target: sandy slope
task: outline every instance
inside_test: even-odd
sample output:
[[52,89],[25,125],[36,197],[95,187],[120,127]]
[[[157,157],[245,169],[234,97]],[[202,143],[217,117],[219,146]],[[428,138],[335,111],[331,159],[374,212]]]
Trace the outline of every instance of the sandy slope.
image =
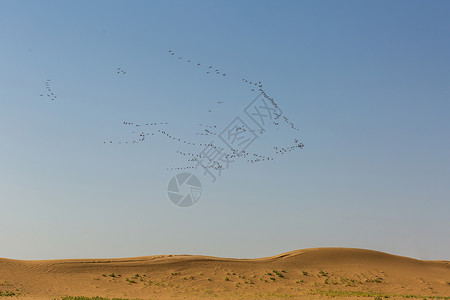
[[[450,261],[422,261],[369,250],[340,248],[319,248],[294,251],[271,257],[255,259],[231,259],[201,256],[178,255],[156,256],[116,259],[95,259],[24,261],[5,259],[0,259],[0,292],[12,291],[24,299],[54,299],[66,296],[94,296],[151,299],[165,299],[182,298],[186,299],[209,298],[233,299],[248,298],[258,299],[287,297],[309,299],[317,299],[337,294],[342,299],[354,299],[359,298],[374,299],[376,293],[388,294],[393,298],[402,298],[398,295],[413,295],[450,297]],[[357,292],[372,293],[364,295]]]

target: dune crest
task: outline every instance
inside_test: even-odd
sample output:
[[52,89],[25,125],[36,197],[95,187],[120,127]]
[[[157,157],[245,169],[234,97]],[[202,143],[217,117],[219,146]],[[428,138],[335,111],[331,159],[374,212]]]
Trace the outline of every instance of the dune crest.
[[345,248],[312,248],[292,251],[273,256],[253,259],[240,259],[193,255],[164,255],[110,259],[80,259],[27,261],[8,259],[0,259],[0,295],[12,296],[27,299],[56,299],[68,296],[100,296],[108,298],[117,297],[147,299],[164,299],[182,297],[186,299],[208,298],[223,299],[250,298],[268,298],[291,297],[312,299],[330,296],[345,298],[388,296],[392,299],[401,298],[408,295],[446,299],[450,299],[450,261],[425,261],[369,250]]

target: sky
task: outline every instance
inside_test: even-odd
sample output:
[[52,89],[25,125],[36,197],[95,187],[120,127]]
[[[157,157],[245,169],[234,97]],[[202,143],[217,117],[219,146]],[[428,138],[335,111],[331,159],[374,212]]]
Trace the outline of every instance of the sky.
[[[346,247],[370,249],[421,259],[450,259],[450,33],[450,1],[80,1],[0,1],[0,257],[22,259],[127,257],[166,254],[194,254],[243,258],[264,257],[298,249],[318,247]],[[241,79],[262,83],[264,91],[274,99],[285,117],[300,130],[294,130],[282,119],[270,121],[246,151],[275,159],[251,164],[241,157],[212,181],[201,167],[184,170],[166,170],[194,165],[177,152],[202,153],[201,143],[210,143],[227,148],[219,136],[237,116],[253,131],[256,125],[244,111],[259,94]],[[168,197],[168,183],[176,174],[189,172],[201,181],[202,193],[198,202],[188,208],[174,205]],[[304,147],[281,155],[273,148],[294,146],[297,139]],[[137,128],[123,123],[165,123]],[[203,136],[205,126],[215,126],[215,135]],[[159,130],[191,143],[195,146],[167,138]],[[142,142],[133,143],[142,131],[150,134]],[[48,98],[46,84],[57,99]],[[220,73],[207,73],[210,65]]]

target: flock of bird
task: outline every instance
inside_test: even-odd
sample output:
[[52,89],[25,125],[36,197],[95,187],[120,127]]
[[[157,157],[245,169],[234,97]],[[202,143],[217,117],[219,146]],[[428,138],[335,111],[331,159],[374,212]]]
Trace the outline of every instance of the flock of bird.
[[[274,98],[270,97],[267,93],[263,88],[263,83],[260,81],[256,82],[245,78],[242,78],[242,82],[251,86],[251,91],[253,92],[257,91],[261,93],[265,99],[269,101],[275,108],[278,108],[278,104],[275,102]],[[300,131],[299,130],[285,115],[281,115],[279,114],[275,119],[282,117],[283,121],[288,124],[290,128],[296,131]],[[220,69],[216,69],[215,68],[214,73],[218,74],[222,74],[224,77],[227,73],[221,73]],[[172,50],[168,51],[170,55],[175,56],[175,52]],[[184,59],[184,60],[188,63],[191,63],[191,59]],[[279,124],[279,122],[274,122],[272,123],[276,126],[280,125]],[[196,66],[199,67],[203,64],[197,62]],[[212,70],[214,66],[210,66],[209,65],[208,70]],[[210,109],[207,110],[210,114],[213,111]],[[183,60],[182,56],[177,58],[180,60]],[[206,74],[210,74],[211,72],[206,70]]]
[[[218,75],[225,76],[228,74],[224,73],[218,69],[216,69],[211,65],[209,65],[206,70],[203,71],[206,72],[204,73],[214,75],[212,74]],[[182,60],[186,62],[187,63],[191,63],[197,67],[199,67],[204,66],[200,63],[195,63],[193,62],[189,59],[183,59],[182,57],[178,57],[178,60]],[[175,52],[171,50],[168,51],[168,52],[170,56],[175,56]]]
[[[302,149],[305,146],[297,140],[299,139],[294,139],[294,146],[274,147],[274,152],[272,156],[267,156],[255,153],[249,153],[245,151],[238,153],[231,151],[233,153],[226,153],[225,158],[245,159],[247,162],[252,164],[265,161],[274,161],[275,156],[282,155],[288,152]],[[280,108],[272,96],[271,98],[263,88],[263,83],[260,81],[253,81],[244,78],[240,81],[250,86],[252,92],[258,91],[263,96],[265,100],[269,101],[275,109]],[[296,131],[300,131],[286,116],[281,113],[276,113],[275,111],[274,116],[273,125],[278,126],[281,124],[277,120],[281,118],[292,129]],[[215,129],[217,129],[217,125],[200,125],[201,127],[205,127],[201,133],[196,134],[205,136],[216,135]],[[186,153],[181,151],[177,151],[177,154],[190,157],[189,161],[195,161],[198,159],[205,158],[200,155],[189,152]],[[212,167],[214,169],[222,169],[223,167],[220,162],[212,160],[208,167]],[[166,170],[179,170],[195,168],[191,166],[186,167],[176,168],[169,168]],[[248,130],[244,127],[236,127],[235,130],[244,132]],[[169,54],[175,56],[175,52],[169,49]],[[264,130],[261,129],[257,131],[259,134],[263,134]],[[192,61],[188,59],[185,61],[189,63]],[[201,66],[201,63],[197,63],[197,67]],[[179,61],[183,59],[182,57],[178,57]],[[215,72],[220,73],[218,68]],[[212,69],[211,65],[208,69]],[[220,104],[223,102],[218,102],[216,103]],[[207,72],[205,73],[209,74],[211,73]],[[207,111],[211,113],[211,110]]]
[[256,87],[256,89],[261,91],[263,86],[261,81],[257,82],[258,83],[250,81],[244,78],[243,77],[242,82],[249,84],[251,87],[252,85],[251,91],[256,91],[255,89]]
[[50,84],[51,80],[49,79],[45,81],[45,83],[46,93],[44,94],[40,94],[41,97],[44,97],[45,94],[49,98],[53,101],[57,99],[56,95],[53,92],[50,86]]
[[[140,124],[132,122],[123,122],[123,125],[131,126],[140,130],[131,132],[138,135],[135,139],[128,141],[120,141],[119,144],[126,144],[130,143],[135,144],[143,142],[148,137],[158,134],[183,146],[196,147],[199,151],[185,151],[177,150],[176,153],[181,156],[186,158],[189,165],[182,167],[177,167],[167,168],[168,171],[194,169],[199,166],[199,161],[207,160],[206,168],[217,170],[224,170],[223,158],[227,160],[227,165],[231,162],[242,161],[253,164],[261,162],[273,161],[278,156],[293,151],[302,149],[305,146],[296,139],[293,146],[273,147],[273,153],[269,155],[265,155],[243,151],[239,152],[236,150],[220,147],[211,142],[205,143],[188,140],[175,136],[159,126],[168,125],[165,122]],[[262,81],[253,81],[243,78],[241,82],[250,86],[252,92],[258,91],[275,109],[279,108],[273,97],[270,97],[263,88]],[[207,74],[213,74],[225,76],[227,75],[219,69],[200,63],[195,63],[190,59],[185,59],[179,57],[177,59],[190,63],[199,70],[203,70]],[[197,136],[217,136],[217,125],[198,124],[202,128],[201,132],[196,133]],[[274,112],[273,125],[280,126],[279,120],[283,120],[292,129],[297,131],[299,130],[286,116],[281,113]],[[213,149],[221,154],[219,159],[212,159],[203,153],[205,147]],[[235,128],[236,132],[245,132],[249,130],[243,126]],[[119,67],[116,71],[120,74],[127,73]],[[263,129],[254,130],[261,135],[265,132]],[[169,55],[177,57],[174,51],[169,50]],[[224,101],[216,101],[216,105],[222,105]],[[208,113],[212,113],[213,109],[208,109]],[[206,70],[202,67],[206,65]],[[113,144],[113,141],[108,142]],[[142,129],[147,128],[147,130]]]
[[117,74],[121,75],[125,75],[126,73],[126,71],[120,68],[117,68],[116,71]]
[[[180,138],[168,132],[164,127],[168,122],[156,122],[143,124],[131,122],[123,122],[123,125],[128,126],[133,128],[132,134],[136,134],[135,138],[128,140],[124,140],[115,142],[111,140],[103,142],[106,144],[138,144],[143,142],[151,136],[159,135],[178,143],[181,146],[195,147],[199,151],[185,151],[177,150],[176,153],[181,156],[186,158],[189,165],[182,167],[168,168],[165,170],[185,170],[198,168],[200,161],[207,160],[205,168],[212,169],[220,171],[228,168],[229,164],[237,161],[241,161],[253,164],[261,162],[273,161],[278,156],[290,152],[302,149],[305,146],[296,139],[293,145],[280,147],[280,146],[273,147],[272,154],[266,155],[244,151],[239,151],[227,148],[219,147],[212,142],[206,143]],[[224,78],[227,74],[218,68],[211,65],[207,65],[177,56],[173,50],[169,50],[169,55],[176,57],[180,60],[192,65],[201,71],[208,75],[216,75]],[[276,109],[280,108],[272,96],[271,98],[264,89],[261,81],[255,81],[243,78],[240,82],[249,86],[251,92],[257,92]],[[300,131],[279,109],[279,113],[273,111],[274,117],[272,122],[274,126],[279,126],[282,119],[292,130]],[[216,139],[218,126],[216,125],[198,124],[202,131],[195,134],[198,136],[212,136]],[[50,85],[52,81],[49,79],[45,81],[46,93],[40,94],[41,97],[47,96],[52,101],[56,100],[57,98]],[[213,159],[204,153],[207,149],[213,149],[217,155]],[[124,75],[128,72],[121,68],[117,68],[115,72],[119,75]],[[233,129],[243,133],[249,130],[245,127],[239,126]],[[261,128],[253,132],[262,135],[265,131]],[[219,106],[225,104],[222,100],[214,103]],[[212,108],[207,110],[210,114],[213,110]]]
[[[128,141],[121,141],[113,142],[112,140],[106,141],[104,141],[105,145],[107,143],[112,144],[116,143],[117,144],[137,144],[144,141],[146,137],[151,135],[155,135],[155,132],[150,132],[140,131],[138,137],[132,140]],[[163,125],[167,125],[169,123],[165,122],[161,122],[149,123],[142,124],[131,122],[125,122],[125,121],[121,124],[125,125],[139,128],[142,127],[146,127],[150,126],[151,127]],[[137,134],[136,130],[131,132],[133,134]],[[160,132],[160,130],[157,131]]]
[[[209,160],[208,156],[202,153],[200,149],[204,149],[205,147],[213,149],[221,153],[222,158],[233,159],[233,163],[238,160],[253,164],[259,162],[272,161],[279,155],[296,150],[302,149],[304,145],[296,139],[294,140],[295,144],[293,146],[285,147],[273,147],[274,150],[271,156],[255,153],[251,153],[246,151],[238,152],[218,146],[211,142],[209,143],[204,143],[183,139],[172,134],[165,130],[159,128],[158,126],[167,125],[167,122],[159,122],[142,124],[131,122],[123,122],[123,125],[131,126],[134,128],[142,128],[149,127],[149,130],[145,131],[133,131],[132,133],[138,134],[138,138],[128,141],[120,141],[115,143],[122,144],[135,144],[143,142],[147,136],[152,136],[158,134],[182,145],[186,145],[191,147],[195,147],[200,150],[196,152],[192,151],[187,152],[185,151],[177,150],[176,153],[181,156],[186,157],[188,163],[192,164],[204,159],[208,160],[206,168],[217,170],[224,170],[223,164],[219,161],[215,159]],[[166,171],[195,169],[199,165],[188,165],[190,166],[166,168]],[[199,124],[199,126],[205,128],[204,130],[215,135],[215,132],[212,132],[211,129],[217,129],[217,125],[211,125]],[[241,127],[237,127],[236,130],[246,131],[247,129]],[[105,142],[103,143],[114,143],[113,141]]]
[[[148,138],[152,136],[159,135],[175,142],[182,146],[194,147],[199,150],[195,151],[192,150],[188,151],[177,150],[176,154],[186,158],[188,165],[183,167],[166,168],[167,171],[195,169],[206,159],[206,168],[220,171],[227,169],[229,164],[237,161],[241,161],[253,164],[261,162],[273,161],[280,155],[293,151],[302,149],[305,146],[296,139],[294,141],[294,145],[281,147],[279,146],[273,147],[272,154],[266,155],[244,151],[238,151],[229,148],[225,149],[214,144],[213,142],[206,143],[180,138],[166,131],[164,127],[168,122],[138,123],[124,121],[123,125],[128,126],[133,128],[132,134],[136,134],[135,138],[129,140],[125,140],[114,142],[111,140],[103,142],[106,144],[138,144],[143,142]],[[224,77],[228,74],[211,65],[205,65],[199,62],[195,63],[190,59],[185,59],[176,55],[173,50],[169,50],[169,55],[176,57],[180,60],[193,65],[200,71],[204,71],[205,74],[218,75]],[[250,92],[257,92],[276,109],[280,108],[272,96],[271,98],[264,89],[261,81],[254,81],[243,78],[241,82],[250,86]],[[218,126],[209,124],[198,124],[202,131],[195,134],[198,136],[212,136],[216,138]],[[299,130],[279,109],[280,113],[274,112],[274,117],[272,121],[274,126],[279,126],[282,119],[292,129],[296,131]],[[214,158],[209,157],[204,153],[205,149],[212,149],[221,155]],[[50,79],[46,83],[48,95],[52,100],[56,99],[50,88]],[[239,126],[234,129],[237,132],[245,132],[249,130],[245,127]],[[125,75],[126,71],[121,68],[117,68],[116,73],[120,75]],[[262,135],[265,131],[261,128],[253,132]],[[216,105],[222,105],[224,101],[215,101]],[[208,113],[212,113],[213,109],[207,109]],[[227,164],[226,169],[224,164]]]

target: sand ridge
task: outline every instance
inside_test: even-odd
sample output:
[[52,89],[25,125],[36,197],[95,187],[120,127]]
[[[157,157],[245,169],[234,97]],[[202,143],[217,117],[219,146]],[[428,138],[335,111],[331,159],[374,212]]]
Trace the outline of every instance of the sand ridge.
[[65,296],[114,297],[148,299],[172,299],[176,298],[193,299],[243,299],[278,298],[282,297],[312,299],[333,296],[344,299],[354,299],[364,297],[388,296],[392,299],[410,297],[450,299],[450,261],[424,261],[370,250],[346,248],[312,248],[292,251],[269,257],[253,259],[241,259],[194,255],[163,255],[110,259],[73,259],[25,261],[10,259],[0,259],[0,296],[28,299],[60,299]]

